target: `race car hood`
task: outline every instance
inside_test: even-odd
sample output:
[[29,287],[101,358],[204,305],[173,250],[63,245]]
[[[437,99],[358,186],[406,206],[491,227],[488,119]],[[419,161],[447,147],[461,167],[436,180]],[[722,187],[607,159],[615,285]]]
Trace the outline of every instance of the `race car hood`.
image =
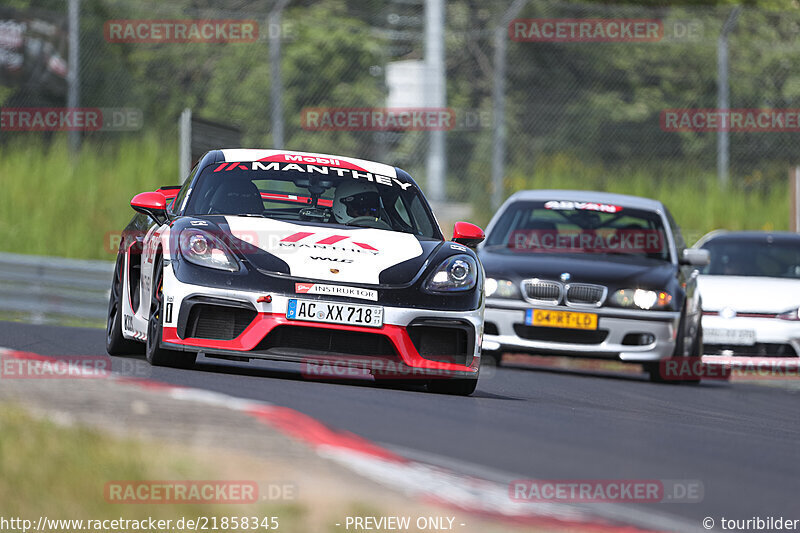
[[[368,228],[337,226],[297,224],[273,219],[247,217],[225,216],[225,221],[232,236],[251,245],[256,251],[260,250],[278,258],[288,266],[290,275],[296,277],[361,284],[398,283],[411,281],[424,263],[430,250],[423,247],[414,235],[399,232]],[[392,268],[392,280],[383,279],[381,274]],[[399,276],[395,266],[406,263]],[[250,261],[258,266],[258,260]]]
[[562,274],[569,274],[569,281],[579,283],[591,283],[605,285],[611,288],[645,288],[658,290],[666,288],[675,275],[675,266],[670,263],[651,259],[595,254],[576,255],[542,254],[503,252],[499,253],[483,250],[479,255],[488,277],[518,281],[522,279],[535,278],[559,280]]
[[800,307],[800,280],[750,276],[706,275],[699,275],[698,280],[698,286],[703,299],[703,306],[706,311],[719,311],[728,308],[738,312],[748,312],[779,313]]

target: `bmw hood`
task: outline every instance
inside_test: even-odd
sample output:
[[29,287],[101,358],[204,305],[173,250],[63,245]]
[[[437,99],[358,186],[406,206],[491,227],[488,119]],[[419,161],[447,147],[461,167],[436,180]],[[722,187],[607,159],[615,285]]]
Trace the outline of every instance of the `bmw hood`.
[[[358,284],[402,283],[410,281],[424,264],[433,247],[422,245],[414,235],[378,229],[354,227],[298,224],[272,219],[226,216],[224,224],[233,237],[248,244],[253,255],[247,259],[262,270],[270,261],[259,261],[259,251],[268,253],[287,265],[289,276]],[[390,269],[393,274],[390,281],[382,274]],[[403,264],[408,268],[392,268]]]
[[486,271],[486,276],[495,278],[517,280],[532,278],[559,280],[562,274],[568,274],[570,281],[580,283],[594,283],[618,288],[633,287],[647,288],[656,290],[666,288],[675,275],[675,266],[669,263],[652,259],[640,259],[621,256],[599,255],[524,254],[508,252],[494,252],[483,250],[479,255]]
[[800,280],[747,276],[701,275],[698,279],[698,286],[703,299],[703,308],[710,311],[720,311],[726,308],[730,308],[738,312],[749,312],[778,313],[800,307]]

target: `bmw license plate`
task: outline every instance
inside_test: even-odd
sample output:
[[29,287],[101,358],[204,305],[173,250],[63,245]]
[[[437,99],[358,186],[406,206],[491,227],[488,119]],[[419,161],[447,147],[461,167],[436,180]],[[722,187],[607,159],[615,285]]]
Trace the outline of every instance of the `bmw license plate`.
[[369,327],[383,327],[383,307],[345,304],[313,300],[289,299],[286,315],[287,319],[340,324]]
[[525,316],[525,325],[588,330],[596,330],[598,322],[597,314],[577,312],[552,310],[528,309]]

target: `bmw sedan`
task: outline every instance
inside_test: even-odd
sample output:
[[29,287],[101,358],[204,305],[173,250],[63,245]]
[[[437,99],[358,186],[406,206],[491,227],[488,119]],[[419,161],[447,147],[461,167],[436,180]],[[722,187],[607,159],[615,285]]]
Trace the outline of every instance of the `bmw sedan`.
[[660,361],[675,356],[701,355],[703,350],[702,307],[697,285],[697,267],[708,263],[707,251],[687,248],[678,226],[666,207],[659,201],[631,196],[587,191],[540,190],[519,192],[509,198],[490,222],[486,240],[478,250],[486,272],[486,302],[483,348],[499,361],[503,352],[521,352],[603,358],[643,364],[654,381],[661,381]]

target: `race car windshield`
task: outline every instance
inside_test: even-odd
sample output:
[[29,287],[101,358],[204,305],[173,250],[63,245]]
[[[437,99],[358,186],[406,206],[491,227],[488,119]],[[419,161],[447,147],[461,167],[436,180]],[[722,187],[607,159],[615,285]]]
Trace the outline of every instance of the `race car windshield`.
[[365,227],[410,233],[422,237],[440,239],[441,235],[425,199],[415,185],[399,179],[358,172],[354,178],[352,170],[313,165],[241,162],[208,166],[201,174],[186,204],[184,215],[207,215],[260,216],[294,222],[304,222]]
[[709,250],[711,257],[710,263],[701,270],[701,274],[712,275],[750,276],[800,279],[800,251],[796,242],[777,243],[744,241],[738,240],[727,240],[716,242],[712,240],[703,245],[703,249]]
[[507,251],[511,253],[564,254],[602,254],[635,256],[670,261],[669,248],[661,217],[656,212],[588,202],[539,201],[514,203],[501,217],[488,236],[485,247],[497,251]]

